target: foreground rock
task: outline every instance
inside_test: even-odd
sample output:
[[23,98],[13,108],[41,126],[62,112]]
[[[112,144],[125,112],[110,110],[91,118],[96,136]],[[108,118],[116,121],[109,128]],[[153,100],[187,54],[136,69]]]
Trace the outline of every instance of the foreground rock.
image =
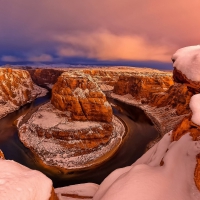
[[51,103],[48,103],[42,106],[34,113],[28,115],[29,117],[24,117],[18,122],[20,140],[24,143],[25,146],[31,149],[34,153],[45,165],[67,169],[76,169],[89,167],[102,162],[111,156],[118,148],[122,140],[125,130],[124,126],[119,119],[112,115],[112,110],[110,105],[107,101],[105,96],[90,76],[78,72],[63,73],[54,86],[52,92],[52,96]]
[[0,118],[1,118],[14,111],[18,109],[23,105],[34,100],[37,97],[46,93],[46,90],[35,85],[32,81],[28,72],[23,70],[12,69],[8,68],[3,68],[1,69],[0,70]]
[[0,159],[0,199],[4,200],[8,199],[9,200],[13,199],[28,200],[58,200],[58,198],[54,191],[52,184],[52,181],[40,172],[35,170],[32,170],[17,163],[13,161]]

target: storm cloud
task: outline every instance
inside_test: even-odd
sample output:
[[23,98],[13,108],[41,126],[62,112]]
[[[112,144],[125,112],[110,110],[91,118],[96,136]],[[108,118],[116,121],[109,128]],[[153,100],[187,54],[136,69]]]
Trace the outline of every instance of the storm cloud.
[[196,0],[170,0],[166,1],[150,0],[143,1],[135,0],[103,0],[99,1],[89,0],[55,0],[36,0],[32,1],[28,0],[8,0],[0,0],[0,59],[1,63],[14,63],[27,62],[38,63],[42,62],[49,63],[63,63],[69,61],[73,63],[81,59],[86,61],[92,60],[96,63],[106,61],[110,63],[113,61],[136,62],[152,61],[159,62],[170,62],[171,56],[177,49],[186,46],[199,44],[199,40],[200,30],[199,26],[200,22],[200,1]]

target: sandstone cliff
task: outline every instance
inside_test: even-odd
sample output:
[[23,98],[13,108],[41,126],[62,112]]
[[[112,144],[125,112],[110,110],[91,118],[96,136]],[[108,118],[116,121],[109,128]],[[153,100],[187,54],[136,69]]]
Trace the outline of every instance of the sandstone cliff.
[[100,89],[97,84],[92,80],[91,76],[84,74],[80,72],[75,71],[73,72],[66,72],[61,75],[58,80],[57,83],[53,86],[52,93],[51,103],[58,109],[64,111],[70,111],[72,116],[72,120],[79,120],[83,121],[87,120],[94,121],[111,122],[112,118],[112,109],[110,105],[107,101],[104,93]]
[[137,74],[121,75],[118,80],[114,87],[114,88],[113,92],[120,95],[130,94],[136,98],[137,99],[141,99],[145,98],[146,99],[150,99],[154,93],[165,92],[172,84],[173,86],[173,81],[169,73],[165,73],[159,72],[161,73],[154,73],[142,74],[142,73],[137,75]]
[[1,118],[10,113],[16,110],[21,106],[29,102],[33,101],[36,97],[45,93],[46,91],[42,88],[39,87],[34,84],[33,83],[28,72],[23,70],[12,69],[8,68],[4,68],[0,69],[0,118]]

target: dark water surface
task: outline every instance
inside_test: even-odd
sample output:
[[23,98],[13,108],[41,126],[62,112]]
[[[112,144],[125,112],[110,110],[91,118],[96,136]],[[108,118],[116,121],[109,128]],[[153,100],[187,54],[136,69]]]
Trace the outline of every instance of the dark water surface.
[[[87,182],[92,182],[100,184],[106,176],[108,176],[113,170],[130,165],[138,159],[144,152],[147,144],[158,136],[158,133],[149,119],[142,110],[136,107],[128,105],[124,103],[115,100],[109,99],[109,101],[117,105],[119,108],[113,108],[113,113],[124,121],[128,128],[127,133],[122,144],[119,149],[114,156],[104,163],[92,169],[88,170],[83,170],[76,172],[72,172],[68,175],[60,174],[61,175],[45,174],[52,179],[54,183],[54,187],[60,187],[75,184]],[[32,169],[37,169],[45,173],[44,168],[43,170],[36,164],[33,156],[29,149],[25,148],[18,138],[18,134],[17,129],[13,123],[18,117],[25,113],[29,110],[35,108],[40,105],[46,102],[50,99],[50,93],[44,97],[38,98],[34,102],[23,107],[19,110],[8,115],[4,118],[0,120],[0,148],[4,153],[6,159],[11,159],[24,165]]]

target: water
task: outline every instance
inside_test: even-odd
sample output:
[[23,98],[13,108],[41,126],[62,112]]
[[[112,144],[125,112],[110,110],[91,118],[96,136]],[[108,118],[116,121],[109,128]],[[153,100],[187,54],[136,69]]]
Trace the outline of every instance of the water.
[[[68,185],[81,183],[88,182],[93,182],[99,184],[103,181],[104,178],[110,174],[113,170],[130,165],[138,159],[144,152],[147,144],[158,136],[158,133],[149,119],[142,110],[133,106],[127,105],[118,101],[109,99],[112,103],[117,104],[119,109],[113,108],[113,113],[124,121],[128,128],[127,133],[122,144],[119,149],[114,156],[104,163],[92,169],[88,170],[81,170],[77,172],[71,172],[67,175],[63,174],[58,175],[46,173],[53,181],[55,187],[60,187]],[[32,154],[29,149],[25,148],[18,138],[18,134],[17,129],[12,123],[20,116],[31,109],[35,108],[40,105],[48,101],[50,97],[49,93],[46,97],[39,98],[32,103],[25,106],[20,109],[20,110],[8,115],[4,118],[0,120],[0,148],[4,153],[6,159],[11,159],[24,165],[32,169],[37,169],[45,173],[45,170],[38,166],[34,159]]]

